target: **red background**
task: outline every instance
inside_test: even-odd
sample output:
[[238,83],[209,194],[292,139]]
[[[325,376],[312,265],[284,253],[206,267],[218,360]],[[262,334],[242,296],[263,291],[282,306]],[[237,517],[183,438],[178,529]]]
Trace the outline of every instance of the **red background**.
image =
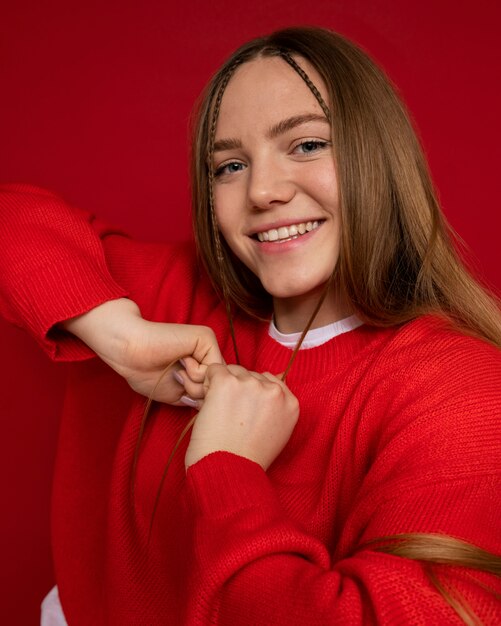
[[[269,0],[261,4],[232,0],[171,3],[164,1],[87,2],[18,0],[0,5],[0,180],[38,183],[61,193],[72,202],[94,211],[138,237],[160,240],[186,237],[189,232],[189,200],[187,172],[187,124],[191,106],[209,75],[234,48],[246,39],[286,25],[310,23],[334,28],[357,41],[381,63],[398,86],[419,127],[447,217],[468,244],[477,272],[500,293],[501,271],[498,255],[500,154],[500,5],[493,1],[425,0],[412,2],[385,0]],[[2,423],[0,462],[2,512],[0,533],[2,564],[0,570],[1,624],[38,624],[38,603],[53,583],[49,541],[50,478],[54,460],[58,419],[64,381],[64,366],[52,365],[28,337],[0,321],[0,412]]]

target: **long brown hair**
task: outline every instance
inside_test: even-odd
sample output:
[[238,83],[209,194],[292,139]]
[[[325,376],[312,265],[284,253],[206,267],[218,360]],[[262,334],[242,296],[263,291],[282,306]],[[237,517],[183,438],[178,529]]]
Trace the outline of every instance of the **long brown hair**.
[[226,85],[235,69],[258,56],[284,56],[304,58],[315,67],[326,85],[330,106],[334,153],[339,189],[339,209],[342,231],[337,278],[358,316],[368,323],[379,326],[391,326],[408,321],[428,312],[444,315],[465,332],[482,338],[501,347],[501,319],[499,303],[479,285],[460,260],[457,251],[460,243],[442,214],[423,152],[407,112],[390,81],[366,54],[342,36],[320,28],[307,27],[286,29],[246,43],[233,54],[208,84],[197,109],[192,144],[193,229],[201,257],[216,289],[237,308],[257,317],[270,317],[271,299],[255,276],[232,253],[218,234],[211,205],[212,186],[210,160],[218,108]]
[[[375,326],[391,326],[412,320],[422,314],[433,313],[443,316],[462,331],[501,347],[501,318],[499,302],[474,279],[459,257],[460,242],[442,214],[423,152],[408,113],[388,78],[363,51],[340,35],[320,28],[301,27],[286,29],[246,43],[233,54],[210,81],[197,108],[192,145],[193,228],[200,255],[215,288],[223,296],[232,325],[231,310],[236,308],[256,317],[269,317],[272,309],[271,298],[251,271],[235,257],[219,234],[214,209],[212,152],[219,108],[225,88],[234,72],[240,65],[260,56],[281,56],[306,81],[332,124],[333,150],[338,180],[341,233],[340,252],[335,278],[361,319]],[[414,533],[376,540],[374,549],[422,562],[431,582],[466,624],[479,624],[478,618],[462,597],[443,584],[437,574],[436,567],[461,566],[501,575],[501,558],[456,538],[433,534]],[[301,59],[306,59],[318,72],[326,85],[329,100],[328,109],[301,66]]]

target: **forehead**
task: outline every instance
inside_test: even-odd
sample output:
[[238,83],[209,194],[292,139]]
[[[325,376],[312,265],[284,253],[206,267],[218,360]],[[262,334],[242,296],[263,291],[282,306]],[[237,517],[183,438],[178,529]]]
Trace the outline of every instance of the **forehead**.
[[[279,57],[259,57],[240,66],[230,80],[223,95],[217,124],[216,138],[224,137],[248,130],[259,130],[260,125],[269,125],[291,116],[308,113],[317,113],[323,115],[323,111],[315,97],[304,81],[288,63]],[[328,105],[328,97],[327,90],[324,82],[314,67],[302,57],[295,57],[296,61],[307,74]]]

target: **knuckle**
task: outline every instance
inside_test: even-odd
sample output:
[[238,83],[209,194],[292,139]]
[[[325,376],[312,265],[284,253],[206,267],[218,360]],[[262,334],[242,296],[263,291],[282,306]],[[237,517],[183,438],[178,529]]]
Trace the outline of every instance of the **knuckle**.
[[283,397],[283,391],[280,386],[276,383],[270,381],[264,384],[267,393],[267,397],[269,401],[278,402],[282,401]]
[[209,339],[211,340],[215,339],[215,334],[211,327],[205,326],[200,326],[201,332],[204,335]]
[[210,364],[207,366],[206,375],[211,376],[213,376],[220,371],[220,365],[216,363],[212,363],[214,364]]

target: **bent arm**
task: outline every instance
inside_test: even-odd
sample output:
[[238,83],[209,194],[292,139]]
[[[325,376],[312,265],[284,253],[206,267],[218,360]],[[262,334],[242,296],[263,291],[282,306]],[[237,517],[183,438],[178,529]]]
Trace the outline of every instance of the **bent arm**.
[[115,234],[124,236],[100,224],[89,214],[69,206],[57,196],[42,189],[25,185],[2,185],[0,189],[0,312],[8,321],[29,331],[54,360],[78,360],[93,355],[89,349],[69,336],[63,337],[55,328],[59,322],[81,315],[104,302],[127,296],[127,290],[118,284],[108,269],[103,246],[107,237]]
[[[196,285],[193,257],[188,247],[137,242],[96,219],[90,214],[70,206],[57,196],[45,190],[25,185],[0,185],[0,312],[6,319],[30,332],[52,359],[65,361],[80,360],[97,355],[127,380],[133,389],[148,396],[155,390],[154,399],[170,403],[178,401],[183,392],[200,399],[204,368],[209,363],[220,363],[222,359],[213,331],[190,318]],[[188,356],[184,387],[168,375],[157,389],[156,384],[166,366]],[[186,278],[179,284],[179,275]]]
[[[294,488],[279,457],[273,471],[267,473],[255,462],[232,453],[215,451],[188,468],[185,497],[186,521],[182,547],[187,556],[186,584],[188,600],[186,624],[288,624],[350,625],[435,623],[460,625],[462,621],[434,585],[423,562],[374,550],[372,542],[407,533],[447,535],[500,555],[498,492],[501,480],[499,422],[501,411],[501,356],[493,347],[472,347],[465,338],[465,346],[440,352],[441,344],[407,346],[384,357],[393,364],[380,375],[374,367],[367,387],[378,391],[365,399],[357,415],[357,435],[368,444],[360,450],[349,436],[348,422],[336,425],[365,469],[361,479],[353,482],[339,532],[335,531],[338,511],[333,509],[329,524],[317,508],[314,521],[297,515],[303,504],[300,485]],[[486,588],[501,592],[500,581],[492,575],[457,566],[436,565],[433,572],[442,586],[454,597],[464,597],[485,625],[501,621],[501,601]],[[333,477],[355,468],[341,446],[322,472],[330,486],[322,492],[336,499],[338,486]],[[301,457],[314,467],[320,457],[308,455],[314,444],[302,438]],[[322,509],[329,511],[332,504],[329,498],[322,500]],[[380,390],[392,389],[382,405]],[[285,483],[293,495],[293,500],[281,491]],[[300,481],[301,469],[298,461],[296,478]],[[318,485],[308,483],[308,490],[316,490]],[[321,418],[328,419],[329,407]],[[305,464],[306,475],[312,469]]]
[[[361,544],[376,538],[371,529],[350,554],[336,561],[322,542],[291,521],[278,500],[272,483],[258,465],[241,457],[219,452],[205,458],[189,469],[186,502],[195,516],[190,530],[195,546],[186,546],[189,565],[187,596],[198,600],[189,603],[186,623],[192,626],[215,622],[218,626],[266,624],[294,626],[340,624],[347,626],[429,623],[463,625],[462,621],[434,586],[422,562],[371,550]],[[440,503],[440,508],[455,507],[457,516],[459,503],[464,497],[466,517],[470,505],[482,507],[487,501],[492,510],[494,496],[492,487],[487,490],[480,480],[465,481],[440,487],[429,485],[413,492],[413,498],[397,497],[387,502],[372,522],[378,527],[377,538],[404,532],[416,526],[416,520],[406,516],[419,501]],[[494,626],[501,617],[501,605],[498,599],[481,587],[482,583],[500,592],[500,587],[491,576],[475,571],[439,566],[435,572],[444,586],[467,597],[483,623]],[[428,527],[436,530],[440,525],[438,518],[427,520]],[[448,533],[444,524],[442,532]]]

